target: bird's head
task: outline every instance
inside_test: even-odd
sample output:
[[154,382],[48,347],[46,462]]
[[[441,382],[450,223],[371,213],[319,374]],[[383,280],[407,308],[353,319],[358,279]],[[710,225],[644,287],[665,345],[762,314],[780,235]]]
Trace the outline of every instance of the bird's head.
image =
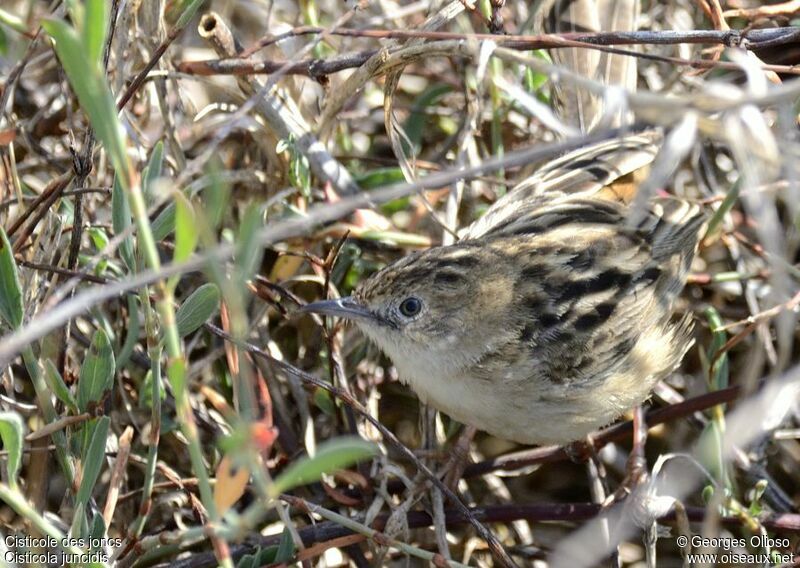
[[386,267],[361,283],[351,297],[317,302],[305,306],[302,311],[345,318],[351,321],[392,358],[401,373],[438,375],[456,373],[460,367],[478,359],[491,343],[488,339],[503,336],[503,328],[508,325],[508,310],[513,292],[513,276],[501,269],[502,255],[490,247],[465,243],[454,246],[439,247],[410,255]]

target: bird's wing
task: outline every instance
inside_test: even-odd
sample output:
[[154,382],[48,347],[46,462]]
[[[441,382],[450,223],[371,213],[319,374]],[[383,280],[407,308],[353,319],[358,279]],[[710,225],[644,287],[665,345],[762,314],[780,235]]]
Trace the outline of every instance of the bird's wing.
[[491,231],[493,227],[520,213],[520,209],[530,210],[543,206],[549,206],[563,200],[594,198],[629,203],[635,190],[635,184],[624,178],[630,174],[647,166],[653,161],[658,150],[662,135],[655,130],[612,139],[571,152],[545,165],[534,174],[521,182],[491,206],[485,214],[464,231],[461,239],[472,239]]
[[513,211],[480,236],[487,239],[517,237],[540,240],[552,238],[553,231],[557,231],[571,243],[580,245],[583,232],[590,236],[596,227],[612,230],[621,237],[641,239],[646,245],[649,257],[656,263],[664,262],[675,256],[691,259],[697,244],[698,234],[706,219],[699,206],[678,198],[660,198],[652,200],[638,216],[635,224],[631,224],[629,208],[624,203],[590,197],[573,197],[549,202],[545,208],[533,202],[521,203]]
[[659,293],[668,298],[674,298],[683,287],[698,243],[699,237],[705,229],[708,218],[697,205],[678,198],[659,198],[651,201],[649,212],[638,224],[637,230],[646,235],[651,248],[653,263],[667,268],[670,273],[659,284]]
[[[635,227],[628,224],[626,206],[615,202],[585,199],[564,202],[549,208],[530,211],[487,234],[490,243],[519,257],[514,264],[521,267],[514,286],[520,318],[518,342],[528,343],[538,362],[554,380],[591,381],[618,372],[635,364],[631,357],[641,357],[636,366],[654,376],[679,361],[685,349],[690,325],[687,320],[675,327],[671,319],[675,299],[684,285],[704,219],[698,207],[681,200],[665,199],[654,203]],[[647,349],[664,350],[652,363],[664,368],[648,367]]]

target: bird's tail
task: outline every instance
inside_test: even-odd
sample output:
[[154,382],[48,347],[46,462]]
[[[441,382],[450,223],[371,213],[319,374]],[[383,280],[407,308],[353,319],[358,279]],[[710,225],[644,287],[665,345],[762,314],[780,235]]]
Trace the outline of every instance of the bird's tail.
[[678,198],[665,197],[652,200],[649,205],[649,214],[639,223],[639,228],[650,235],[653,261],[664,271],[659,283],[660,295],[671,303],[683,288],[698,246],[700,236],[704,231],[708,221],[707,217],[698,205]]
[[[546,33],[619,31],[635,31],[640,11],[640,0],[544,0],[540,4],[536,14],[536,28]],[[604,96],[593,93],[564,79],[557,83],[554,90],[554,102],[557,112],[563,121],[585,132],[590,132],[601,127],[619,127],[625,123],[625,105],[620,96],[615,98],[613,89]],[[597,81],[607,86],[616,86],[629,91],[635,91],[637,80],[637,65],[635,57],[584,48],[560,48],[550,50],[551,57],[555,63],[583,77]]]

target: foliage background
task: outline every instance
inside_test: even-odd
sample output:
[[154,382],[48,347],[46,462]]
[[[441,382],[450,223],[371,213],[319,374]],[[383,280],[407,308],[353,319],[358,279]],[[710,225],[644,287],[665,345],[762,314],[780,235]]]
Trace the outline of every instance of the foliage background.
[[[308,565],[404,565],[405,561],[502,565],[475,524],[494,534],[518,564],[588,565],[605,557],[598,502],[623,484],[631,441],[625,422],[595,439],[597,454],[589,465],[557,448],[524,449],[481,433],[464,450],[454,424],[423,410],[384,357],[351,329],[292,314],[306,300],[348,294],[362,278],[411,250],[447,242],[515,182],[555,155],[560,119],[554,89],[574,84],[568,73],[555,73],[546,51],[518,51],[460,37],[475,33],[534,34],[536,2],[344,2],[324,1],[46,3],[14,0],[0,10],[1,127],[0,224],[7,238],[1,247],[0,430],[6,457],[0,493],[3,534],[104,535],[122,540],[104,550],[110,564],[145,566],[267,565],[301,561]],[[654,393],[646,453],[649,473],[625,504],[647,528],[665,512],[665,480],[693,523],[671,512],[659,522],[674,534],[643,545],[640,531],[620,530],[607,553],[624,565],[681,563],[676,533],[790,539],[776,551],[796,550],[800,499],[797,386],[798,222],[796,37],[745,52],[714,45],[639,45],[638,92],[621,98],[637,122],[672,131],[664,154],[675,161],[662,189],[702,202],[713,218],[680,307],[696,318],[696,343],[682,364]],[[794,5],[682,0],[642,5],[642,30],[767,29],[795,25]],[[461,447],[471,461],[454,485],[473,522],[421,472],[441,470]],[[416,30],[426,23],[457,38],[368,37],[364,30]],[[220,64],[197,64],[252,47],[251,60],[226,60],[240,75],[218,73]],[[480,167],[493,157],[508,160],[461,182],[457,167]],[[326,32],[274,37],[301,26],[321,26]],[[674,60],[704,59],[710,68],[692,69]],[[335,27],[362,31],[349,35],[328,33]],[[536,160],[518,157],[532,147]]]

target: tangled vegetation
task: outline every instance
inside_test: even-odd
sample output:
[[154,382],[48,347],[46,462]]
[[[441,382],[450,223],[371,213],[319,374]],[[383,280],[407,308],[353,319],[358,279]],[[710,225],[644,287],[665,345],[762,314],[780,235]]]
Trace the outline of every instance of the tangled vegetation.
[[[800,301],[800,162],[797,4],[708,0],[642,3],[635,33],[624,36],[605,30],[544,35],[540,15],[554,3],[492,0],[361,1],[299,0],[129,2],[98,0],[52,2],[13,0],[0,7],[0,408],[2,532],[6,565],[185,566],[400,566],[412,561],[440,566],[587,565],[601,563],[677,565],[694,552],[748,555],[760,564],[785,565],[800,558],[800,424],[797,307]],[[693,315],[695,341],[678,370],[661,383],[639,417],[649,427],[633,431],[632,413],[579,446],[525,448],[480,432],[475,434],[420,404],[384,355],[344,322],[296,313],[307,301],[348,295],[367,275],[414,250],[448,243],[518,181],[567,150],[620,135],[609,120],[583,133],[560,102],[566,92],[591,93],[637,129],[663,128],[666,142],[643,186],[700,203],[710,219],[678,310]],[[632,89],[576,73],[559,51],[615,55],[639,62]]]

